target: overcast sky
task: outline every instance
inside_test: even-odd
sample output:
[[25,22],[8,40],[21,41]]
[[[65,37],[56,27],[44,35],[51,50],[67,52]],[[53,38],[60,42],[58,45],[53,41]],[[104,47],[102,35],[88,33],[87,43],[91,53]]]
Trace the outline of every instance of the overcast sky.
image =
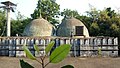
[[[85,14],[86,11],[89,11],[90,7],[88,6],[91,5],[98,9],[99,10],[101,10],[105,8],[106,7],[113,7],[111,8],[117,11],[116,9],[119,9],[120,7],[120,1],[118,0],[56,0],[57,3],[60,4],[60,9],[61,11],[66,8],[74,10],[76,10],[81,14]],[[8,0],[10,1],[16,4],[17,4],[16,12],[11,14],[11,18],[12,16],[14,19],[15,15],[16,17],[17,11],[20,11],[22,15],[27,16],[25,17],[30,17],[30,14],[32,14],[37,5],[37,1],[39,0]],[[0,2],[9,1],[7,0],[0,0]]]

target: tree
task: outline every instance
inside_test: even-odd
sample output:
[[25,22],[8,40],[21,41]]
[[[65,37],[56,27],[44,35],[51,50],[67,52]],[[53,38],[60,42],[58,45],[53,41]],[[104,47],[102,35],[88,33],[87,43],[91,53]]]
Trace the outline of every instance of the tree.
[[78,12],[75,10],[65,9],[61,12],[61,16],[63,16],[65,18],[71,17],[75,17],[76,18],[80,16]]
[[5,36],[6,32],[6,18],[5,11],[4,10],[0,10],[0,36]]
[[[112,33],[113,29],[113,23],[114,25],[115,29],[114,27],[115,30],[120,30],[118,28],[120,27],[119,23],[120,25],[120,18],[119,20],[120,16],[120,15],[114,12],[116,11],[112,10],[110,7],[106,8],[103,10],[96,10],[95,8],[90,10],[91,11],[87,11],[87,14],[89,18],[85,23],[88,24],[88,28],[90,32],[91,37],[92,36],[114,36],[117,34],[114,35],[114,33]],[[97,27],[97,30],[99,26],[99,30],[96,31],[95,27]],[[94,34],[94,32],[97,32],[99,34]],[[90,22],[92,23],[89,23]],[[115,26],[116,25],[118,26]],[[117,33],[118,35],[118,32]]]
[[29,18],[27,18],[25,19],[20,20],[20,19],[15,20],[11,20],[12,25],[11,26],[11,32],[12,34],[10,35],[15,36],[17,35],[15,34],[17,34],[21,36],[27,24],[31,22],[31,19]]
[[99,33],[100,29],[97,23],[95,22],[91,24],[90,29],[90,34],[91,34],[95,36],[97,36]]
[[31,14],[32,19],[36,19],[40,17],[41,16],[43,16],[41,17],[45,19],[54,25],[59,23],[57,19],[55,18],[59,18],[59,14],[60,10],[59,12],[60,8],[60,4],[59,6],[55,1],[56,0],[38,0],[38,3],[36,9],[35,9],[33,14]]
[[[28,18],[25,19],[24,15],[21,15],[20,12],[18,12],[15,20],[13,19],[11,19],[11,36],[16,36],[16,34],[22,35],[24,29],[27,24],[31,22],[31,20],[32,19]],[[7,28],[6,27],[7,23],[6,18],[6,14],[5,10],[0,10],[0,36],[6,36],[6,32]]]
[[25,27],[26,27],[27,24],[31,22],[31,19],[29,18],[25,18],[24,15],[21,15],[20,12],[18,12],[16,18],[16,20],[12,19],[11,22],[11,34],[12,36],[16,36],[16,34],[21,35],[22,35],[23,32]]
[[[87,16],[84,18],[88,18],[86,20],[84,19],[82,20],[86,22],[83,22],[86,24],[89,30],[90,36],[107,36],[118,37],[118,42],[120,42],[120,13],[116,13],[115,10],[112,10],[111,7],[107,7],[109,8],[105,8],[104,10],[100,10],[92,9],[89,11],[87,11]],[[119,45],[120,45],[120,43],[118,43]],[[120,46],[119,47],[120,50]]]

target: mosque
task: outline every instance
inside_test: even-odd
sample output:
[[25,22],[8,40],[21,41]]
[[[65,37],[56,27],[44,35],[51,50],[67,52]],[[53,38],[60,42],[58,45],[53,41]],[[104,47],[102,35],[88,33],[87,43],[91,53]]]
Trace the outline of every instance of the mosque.
[[38,45],[41,50],[40,52],[44,53],[45,48],[50,41],[54,40],[55,42],[55,44],[52,50],[53,50],[59,46],[59,45],[64,44],[71,44],[71,48],[69,56],[99,56],[97,55],[105,56],[109,56],[114,57],[118,56],[118,38],[114,37],[103,37],[105,36],[99,37],[91,37],[89,36],[89,32],[86,26],[79,20],[73,17],[65,18],[62,22],[58,27],[57,29],[51,24],[46,20],[41,17],[37,19],[35,19],[26,26],[23,33],[23,36],[19,37],[0,37],[0,55],[3,56],[26,56],[22,48],[23,45],[28,45],[28,46],[31,51],[33,55],[38,56],[38,55],[34,49],[33,46],[34,44]]
[[78,37],[76,36],[81,37],[89,37],[89,33],[88,30],[84,24],[80,21],[79,20],[72,17],[71,18],[67,18],[64,20],[63,21],[56,30],[52,24],[51,24],[46,20],[42,18],[39,18],[34,20],[26,26],[26,27],[23,33],[24,36],[51,36],[66,37],[72,37],[70,36]]
[[55,46],[54,44],[53,50],[57,47],[62,44],[71,44],[71,50],[69,56],[98,56],[100,51],[102,56],[111,56],[113,57],[118,56],[118,38],[112,37],[91,37],[89,36],[89,32],[85,25],[79,20],[73,17],[68,18],[64,19],[60,25],[59,25],[57,29],[55,29],[55,27],[46,20],[41,17],[37,19],[35,19],[26,26],[23,33],[23,36],[19,37],[1,37],[0,40],[0,45],[1,43],[0,50],[0,55],[7,56],[26,56],[22,48],[23,45],[28,45],[28,46],[31,51],[33,55],[38,56],[36,52],[33,47],[34,44],[37,44],[42,51],[40,52],[44,53],[44,50],[48,43],[53,40],[55,41]]

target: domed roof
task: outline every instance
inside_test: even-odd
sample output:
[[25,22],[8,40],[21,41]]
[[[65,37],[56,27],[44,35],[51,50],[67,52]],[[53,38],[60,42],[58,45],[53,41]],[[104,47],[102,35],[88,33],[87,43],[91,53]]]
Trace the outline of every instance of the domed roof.
[[26,26],[24,30],[23,35],[28,36],[52,36],[53,34],[54,28],[52,24],[51,24],[46,20],[42,18],[39,18],[34,20]]
[[[75,30],[75,26],[83,26],[83,33],[85,37],[89,37],[89,33],[88,30],[84,24],[79,20],[75,18],[71,17],[71,18],[66,19],[62,21],[62,22],[59,26],[57,30],[57,36],[70,37],[71,36],[71,32],[72,32],[76,31]],[[73,30],[74,30],[74,31],[73,31]]]

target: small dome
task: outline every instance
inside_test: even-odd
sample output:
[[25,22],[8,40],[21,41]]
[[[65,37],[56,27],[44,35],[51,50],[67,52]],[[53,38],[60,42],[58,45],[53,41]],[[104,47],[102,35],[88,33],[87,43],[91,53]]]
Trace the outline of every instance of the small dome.
[[75,26],[83,26],[83,34],[85,37],[89,37],[89,33],[88,30],[84,24],[80,21],[79,20],[72,17],[73,18],[69,18],[64,20],[63,21],[59,26],[57,30],[57,36],[68,37],[72,36],[71,35],[71,32],[75,32]]
[[40,19],[36,19],[32,21],[32,22],[28,24],[24,30],[23,35],[26,36],[52,36],[54,31],[54,28],[52,24],[51,24],[46,20],[42,18],[38,18]]

